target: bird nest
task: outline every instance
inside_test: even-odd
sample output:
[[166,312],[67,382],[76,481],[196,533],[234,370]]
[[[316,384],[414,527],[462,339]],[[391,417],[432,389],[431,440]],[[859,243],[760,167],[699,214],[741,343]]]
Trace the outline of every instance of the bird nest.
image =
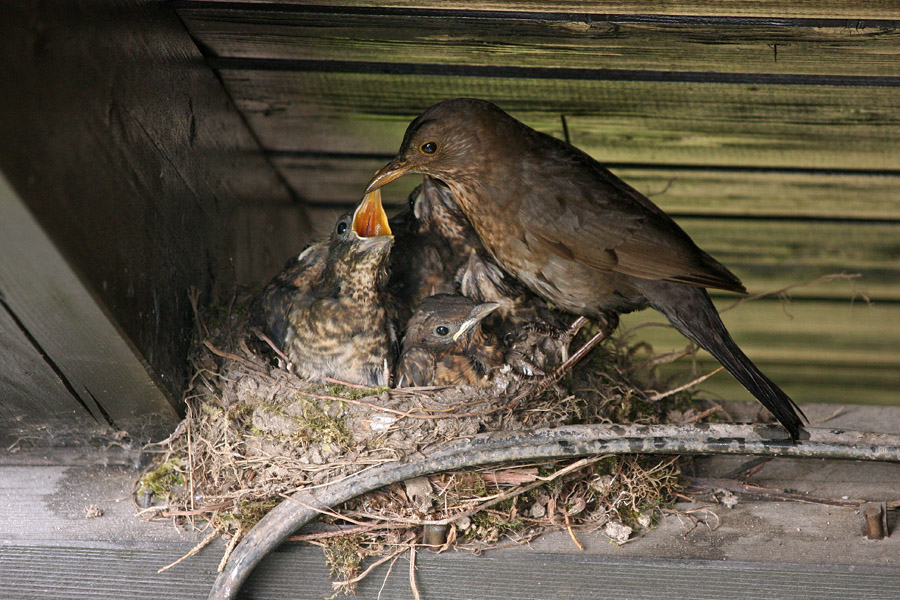
[[[495,373],[492,387],[372,389],[337,382],[313,384],[278,366],[244,318],[228,314],[213,327],[214,318],[198,319],[199,338],[192,356],[194,374],[186,394],[187,416],[169,438],[152,446],[160,456],[136,483],[135,496],[144,518],[171,518],[184,525],[207,528],[207,542],[222,534],[230,538],[229,548],[275,505],[297,490],[315,488],[379,464],[429,452],[441,445],[482,432],[520,430],[583,423],[680,423],[715,418],[720,407],[700,404],[687,384],[674,389],[660,377],[658,367],[678,356],[656,356],[646,344],[631,342],[627,332],[597,348],[559,382],[543,390],[511,371]],[[680,487],[678,457],[607,456],[586,459],[486,467],[419,478],[372,492],[324,514],[314,530],[295,537],[322,546],[339,590],[350,591],[361,576],[362,560],[371,556],[392,557],[416,542],[443,550],[452,546],[477,551],[507,543],[523,543],[548,530],[567,528],[576,544],[578,530],[600,530],[620,544],[650,525]]]

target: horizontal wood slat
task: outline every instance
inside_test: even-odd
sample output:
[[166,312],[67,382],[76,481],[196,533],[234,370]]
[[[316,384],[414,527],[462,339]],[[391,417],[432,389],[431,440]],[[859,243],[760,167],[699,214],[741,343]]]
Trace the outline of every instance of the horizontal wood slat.
[[[871,404],[900,404],[900,322],[900,304],[876,303],[872,304],[818,301],[801,301],[785,304],[772,300],[745,303],[722,314],[723,319],[738,344],[764,372],[780,385],[798,402],[857,402]],[[669,352],[685,348],[689,341],[670,327],[647,327],[634,331],[633,340],[647,340],[656,352]],[[729,400],[753,398],[729,374],[722,372],[699,386]],[[654,310],[623,316],[621,330],[648,322],[665,323],[665,319]],[[700,351],[697,373],[706,373],[720,366],[707,353]],[[681,382],[688,380],[683,376],[686,363],[680,362],[664,369],[664,373],[681,375]],[[732,301],[720,298],[716,303],[721,308],[729,306]]]
[[[900,175],[871,175],[850,173],[804,172],[698,169],[685,166],[610,165],[612,171],[668,211],[676,214],[785,217],[820,219],[900,219]],[[389,160],[390,155],[357,158],[350,155],[328,157],[277,153],[271,158],[301,198],[312,204],[335,204],[348,207],[357,202],[372,174]],[[415,175],[403,178],[383,189],[383,198],[386,204],[404,204],[409,192],[420,181]]]
[[556,13],[524,13],[447,10],[424,11],[349,7],[298,7],[294,5],[273,5],[261,8],[241,3],[185,6],[178,12],[190,30],[214,56],[277,59],[369,61],[535,67],[638,69],[673,71],[847,75],[876,74],[880,76],[900,74],[899,22],[871,24],[835,19],[824,21],[731,18],[680,20],[664,17],[600,14]]
[[[536,13],[559,12],[625,14],[650,14],[680,16],[688,15],[701,16],[725,16],[801,18],[893,19],[897,19],[896,4],[891,0],[871,0],[864,2],[847,2],[840,0],[802,0],[786,3],[779,0],[758,0],[751,2],[740,0],[722,0],[715,2],[704,0],[678,0],[663,2],[651,0],[618,0],[610,2],[573,2],[565,0],[398,0],[386,2],[375,0],[356,0],[353,5],[379,8],[390,7],[409,9],[449,9],[463,11],[482,10],[527,11]],[[347,0],[250,0],[245,4],[258,5],[295,6],[311,5],[341,8],[348,4]],[[197,5],[214,5],[220,2],[201,0],[182,4]]]
[[446,97],[465,96],[488,98],[537,129],[562,137],[561,115],[566,115],[572,142],[599,160],[617,162],[887,170],[900,170],[900,153],[896,152],[896,140],[900,138],[900,88],[866,88],[733,84],[686,84],[653,82],[552,80],[345,73],[223,70],[221,78],[267,149],[365,153],[395,153],[408,123],[427,106]]

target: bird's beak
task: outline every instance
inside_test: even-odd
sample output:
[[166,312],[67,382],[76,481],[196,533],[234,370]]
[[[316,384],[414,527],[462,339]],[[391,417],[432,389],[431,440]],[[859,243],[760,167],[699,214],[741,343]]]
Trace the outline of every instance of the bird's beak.
[[455,343],[458,339],[463,335],[478,324],[478,323],[501,305],[492,302],[480,304],[474,308],[472,310],[467,320],[463,322],[459,329],[452,338]]
[[412,171],[415,165],[409,164],[403,164],[396,159],[389,163],[376,172],[366,189],[367,194],[374,191]]
[[370,238],[384,236],[392,236],[392,232],[389,225],[387,216],[382,205],[380,190],[376,189],[377,190],[367,193],[354,214],[352,224],[353,231],[361,238]]

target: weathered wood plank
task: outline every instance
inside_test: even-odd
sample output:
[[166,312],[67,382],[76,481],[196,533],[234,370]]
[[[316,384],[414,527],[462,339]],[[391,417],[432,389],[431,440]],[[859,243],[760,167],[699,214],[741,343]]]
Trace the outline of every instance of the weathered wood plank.
[[275,59],[331,60],[539,67],[591,68],[803,74],[853,74],[900,75],[900,30],[882,22],[875,26],[843,20],[819,21],[750,20],[745,18],[698,19],[662,17],[540,13],[480,12],[445,10],[427,12],[391,9],[361,9],[357,7],[303,7],[289,5],[254,8],[240,3],[205,7],[192,4],[178,11],[191,33],[215,56]]
[[[538,552],[492,552],[478,557],[468,553],[434,553],[421,549],[417,555],[416,580],[422,597],[437,600],[476,598],[487,600],[528,600],[556,598],[587,600],[601,596],[613,600],[655,600],[659,598],[732,598],[736,600],[763,600],[780,597],[801,600],[843,600],[852,589],[852,597],[861,600],[882,600],[900,595],[900,578],[893,567],[878,565],[815,564],[779,563],[729,560],[637,559],[625,556],[625,549],[616,557]],[[171,563],[190,550],[192,544],[114,544],[66,544],[38,546],[7,544],[0,558],[0,572],[8,586],[8,600],[78,599],[117,600],[137,594],[165,600],[206,599],[222,549],[217,545],[162,574],[155,573],[158,566]],[[268,556],[253,575],[240,597],[261,600],[303,599],[314,600],[334,594],[320,548],[292,545]],[[411,598],[408,563],[403,558],[392,570],[384,563],[360,583],[358,594],[360,598]],[[831,518],[845,520],[843,512]]]
[[308,207],[298,203],[281,204],[264,203],[260,204],[245,204],[237,207],[233,218],[235,237],[233,245],[234,251],[234,267],[237,279],[255,289],[259,289],[280,271],[288,257],[298,254],[311,240],[317,237],[311,213]]
[[[759,301],[747,303],[723,313],[723,319],[738,344],[764,372],[780,385],[798,402],[855,402],[871,404],[900,404],[900,303],[853,303],[803,300],[783,305],[776,301]],[[689,342],[670,327],[646,327],[634,331],[632,339],[648,341],[656,352],[669,352],[685,348]],[[753,398],[729,375],[723,371],[699,386],[728,400]],[[665,323],[665,319],[652,310],[623,316],[621,328],[626,329],[642,323]],[[697,373],[706,373],[718,367],[718,363],[702,350],[698,356]],[[684,373],[685,363],[681,362],[662,371],[669,374]],[[723,309],[732,303],[721,297],[716,304]]]
[[54,438],[56,432],[66,428],[83,431],[99,426],[90,413],[65,387],[58,374],[22,328],[22,324],[8,311],[0,295],[0,366],[0,413],[0,448],[8,448],[19,440],[27,439],[27,443],[38,440],[43,441]]
[[[662,3],[651,0],[619,0],[611,2],[582,2],[574,3],[564,0],[474,0],[470,1],[454,0],[394,0],[387,2],[372,0],[360,0],[352,4],[358,6],[406,8],[410,9],[429,8],[436,9],[530,11],[586,12],[616,14],[649,14],[674,15],[771,17],[786,18],[806,18],[891,19],[897,18],[896,4],[890,0],[876,0],[864,2],[846,2],[839,0],[802,0],[786,3],[776,0],[759,0],[752,2],[737,0],[721,0],[713,3],[703,0],[678,0]],[[348,0],[248,0],[252,4],[346,6]],[[196,4],[214,4],[208,0],[199,0]]]
[[[675,166],[667,167],[619,164],[610,169],[672,214],[748,216],[774,216],[863,219],[900,219],[900,175],[872,175],[832,172],[802,172],[699,169]],[[373,173],[390,159],[388,154],[383,157],[321,157],[277,153],[271,158],[294,190],[310,204],[332,203],[348,207],[355,203]],[[408,193],[420,180],[410,175],[382,189],[385,205],[399,205],[405,203]]]
[[[124,349],[107,342],[99,330],[91,337],[91,320],[59,303],[69,291],[58,280],[45,280],[46,291],[22,297],[17,312],[30,314],[46,339],[65,338],[49,324],[80,333],[81,344],[70,338],[62,347],[73,368],[86,368],[94,377],[107,370],[107,381],[93,380],[87,387],[111,415],[138,415],[141,401],[154,395],[148,390],[128,394],[123,379],[138,372],[116,367],[118,355],[151,365],[157,384],[177,398],[186,374],[192,316],[187,290],[195,286],[208,298],[215,290],[230,294],[233,284],[230,258],[233,253],[235,207],[248,199],[289,203],[291,195],[262,155],[241,117],[170,6],[163,2],[112,1],[72,2],[47,11],[40,1],[9,3],[0,22],[0,79],[15,88],[0,95],[0,169],[63,256],[82,278],[79,290],[100,300],[96,310],[112,317],[107,326],[125,335]],[[30,256],[27,245],[4,257],[5,262]],[[110,354],[99,360],[93,345]],[[140,380],[151,386],[146,371]],[[5,286],[20,282],[6,279]]]
[[[76,412],[62,433],[69,435],[79,425],[127,430],[138,439],[161,434],[178,422],[175,401],[165,395],[164,390],[148,371],[144,360],[121,334],[116,324],[74,273],[51,241],[15,194],[5,177],[0,174],[0,279],[0,296],[3,306],[45,355],[45,364],[53,366],[59,381],[45,391],[29,385],[27,394],[41,395],[39,400],[12,397],[8,400],[25,409],[28,422],[40,425],[42,418],[54,416],[58,426],[67,413]],[[3,362],[1,366],[6,376],[18,381],[28,381],[28,373],[16,370],[21,364]],[[83,412],[73,408],[73,403],[83,407]],[[67,393],[63,395],[58,388],[62,385]]]
[[705,219],[682,217],[677,221],[698,244],[734,271],[744,282],[751,293],[769,292],[833,273],[861,273],[863,277],[850,283],[836,282],[814,288],[800,288],[791,292],[797,296],[852,297],[854,290],[885,300],[899,300],[900,294],[900,225],[812,222],[799,224],[791,221]]
[[441,99],[458,96],[484,97],[493,101],[534,127],[561,136],[560,114],[566,115],[573,143],[602,161],[677,164],[900,170],[900,153],[896,152],[896,140],[900,138],[900,88],[865,88],[814,86],[731,84],[684,84],[659,82],[522,79],[347,73],[222,70],[221,76],[266,149],[387,154],[395,152],[410,120],[429,105]]

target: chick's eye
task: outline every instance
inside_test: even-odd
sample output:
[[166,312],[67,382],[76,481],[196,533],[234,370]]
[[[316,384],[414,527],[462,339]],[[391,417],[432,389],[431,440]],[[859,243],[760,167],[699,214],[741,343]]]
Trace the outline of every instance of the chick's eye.
[[444,336],[448,335],[450,331],[448,327],[443,325],[440,325],[435,328],[435,333],[440,336]]
[[437,143],[432,141],[422,144],[420,147],[421,152],[428,154],[433,154],[437,149]]
[[347,223],[342,221],[337,226],[337,233],[338,235],[342,234],[346,231],[348,227]]

